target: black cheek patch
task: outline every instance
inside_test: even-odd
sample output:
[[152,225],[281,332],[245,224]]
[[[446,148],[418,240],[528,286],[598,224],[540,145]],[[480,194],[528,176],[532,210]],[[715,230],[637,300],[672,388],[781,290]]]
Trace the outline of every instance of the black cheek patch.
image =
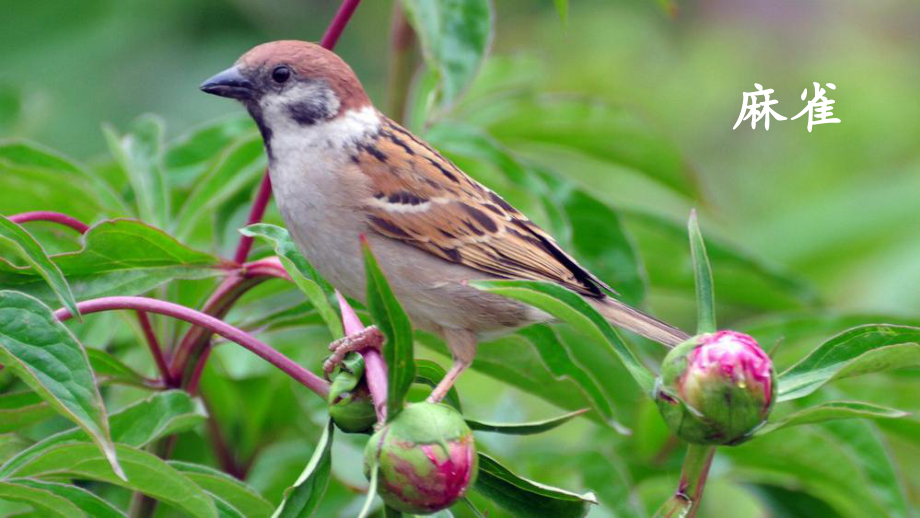
[[288,104],[286,107],[292,118],[299,124],[305,126],[313,125],[318,121],[329,117],[330,107],[321,101],[311,100]]

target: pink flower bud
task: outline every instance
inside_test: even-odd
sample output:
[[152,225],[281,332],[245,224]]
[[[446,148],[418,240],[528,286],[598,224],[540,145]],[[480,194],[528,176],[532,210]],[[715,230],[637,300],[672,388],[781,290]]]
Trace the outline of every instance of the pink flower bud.
[[663,417],[678,436],[689,442],[705,444],[737,444],[747,439],[753,431],[765,422],[775,399],[775,376],[771,360],[751,336],[732,331],[720,331],[715,333],[698,335],[672,350],[664,360],[656,391],[656,399]]
[[478,459],[471,430],[457,411],[443,404],[417,403],[407,407],[393,420],[372,436],[365,450],[365,475],[370,476],[370,469],[375,463],[378,467],[378,493],[389,506],[401,512],[412,514],[429,514],[447,508],[463,497],[475,481],[478,465]]

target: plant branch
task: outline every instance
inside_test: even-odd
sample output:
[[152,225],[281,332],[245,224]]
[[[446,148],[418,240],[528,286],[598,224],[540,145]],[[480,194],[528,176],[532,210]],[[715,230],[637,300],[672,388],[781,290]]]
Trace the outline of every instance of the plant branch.
[[[277,258],[271,257],[248,263],[243,267],[241,272],[236,272],[225,278],[205,304],[201,312],[222,319],[229,311],[237,300],[248,291],[268,279],[275,278],[290,280],[289,276]],[[198,327],[193,327],[185,335],[177,348],[169,370],[170,380],[178,386],[182,384],[182,377],[186,372],[190,359],[207,346],[212,333],[205,329]]]
[[414,70],[415,59],[414,48],[416,41],[415,33],[406,16],[401,1],[394,2],[391,26],[391,48],[389,68],[388,97],[388,111],[390,116],[398,122],[402,122],[405,116],[408,93]]
[[32,221],[42,221],[53,222],[70,228],[82,234],[86,233],[89,229],[89,226],[77,219],[62,213],[50,211],[35,211],[16,214],[8,217],[10,221],[19,224]]
[[[328,383],[263,342],[243,331],[226,323],[219,319],[196,310],[173,303],[144,297],[116,296],[89,300],[78,303],[77,307],[81,314],[88,314],[105,311],[124,309],[130,309],[165,315],[185,321],[204,328],[246,348],[278,368],[321,397],[326,398],[329,390]],[[73,315],[65,308],[55,311],[56,319],[63,321],[69,319]]]
[[144,335],[152,356],[163,381],[166,385],[170,385],[170,372],[162,349],[152,327],[151,322],[146,312],[142,311],[137,311],[137,317],[142,331]]
[[716,446],[689,444],[682,468],[678,488],[674,495],[662,505],[656,513],[654,518],[694,518],[698,511],[711,463],[716,450]]

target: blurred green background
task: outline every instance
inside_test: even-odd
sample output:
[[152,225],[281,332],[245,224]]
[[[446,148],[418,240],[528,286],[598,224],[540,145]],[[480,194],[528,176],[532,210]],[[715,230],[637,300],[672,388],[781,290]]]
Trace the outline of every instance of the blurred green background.
[[[742,295],[722,307],[720,324],[761,330],[760,341],[769,346],[785,337],[760,318],[767,309],[776,320],[799,314],[869,314],[887,321],[916,321],[920,311],[920,107],[916,93],[920,78],[920,4],[914,1],[715,0],[677,3],[676,13],[651,0],[574,0],[565,26],[548,0],[496,0],[495,58],[485,67],[495,89],[496,78],[519,69],[543,93],[588,97],[620,107],[674,145],[698,195],[683,195],[625,167],[551,143],[520,142],[512,146],[516,153],[552,167],[619,209],[684,221],[691,207],[699,207],[705,233],[733,244],[778,271],[791,272],[816,292],[812,303],[745,303]],[[197,85],[257,43],[284,38],[318,40],[339,2],[294,0],[101,0],[25,2],[6,0],[0,18],[0,136],[27,137],[91,164],[104,154],[103,121],[124,129],[138,115],[149,111],[165,117],[169,138],[213,118],[242,111],[238,105],[200,93]],[[648,441],[635,445],[581,422],[535,438],[486,437],[482,443],[506,456],[520,473],[568,487],[588,487],[599,492],[605,505],[595,509],[595,516],[617,516],[612,500],[625,496],[629,479],[642,480],[638,497],[651,504],[671,492],[679,469],[679,452],[670,451],[649,405],[636,409],[637,435]],[[803,488],[769,476],[773,456],[806,454],[815,433],[796,430],[774,440],[759,463],[756,443],[717,458],[703,516],[805,516],[791,494]],[[379,106],[385,106],[391,2],[365,0],[336,50],[352,65]],[[776,111],[790,118],[805,106],[798,96],[815,82],[836,84],[834,114],[842,124],[816,126],[809,134],[804,120],[773,122],[769,131],[744,124],[732,131],[744,93],[756,83],[775,90]],[[552,415],[545,405],[481,374],[469,373],[458,386],[475,415],[505,420]],[[694,320],[691,291],[665,283],[667,262],[656,270],[653,240],[637,237],[651,278],[648,305],[665,319],[688,327]],[[878,376],[838,385],[843,394],[915,411],[920,384],[915,372],[890,378]],[[920,502],[920,457],[915,420],[910,426],[886,428],[907,499]],[[285,484],[274,463],[294,457],[287,474],[296,477],[310,449],[295,441],[274,445],[253,469],[254,484],[263,490]],[[809,347],[777,356],[783,367],[831,333],[847,327],[842,321],[797,335]],[[732,292],[732,272],[716,269],[716,294]],[[339,475],[360,487],[360,473]],[[322,407],[312,400],[301,405],[316,413]],[[609,477],[626,471],[630,474],[617,483]],[[813,513],[819,504],[807,500],[804,505]],[[458,106],[460,113],[483,103]],[[350,492],[336,493],[347,503]]]

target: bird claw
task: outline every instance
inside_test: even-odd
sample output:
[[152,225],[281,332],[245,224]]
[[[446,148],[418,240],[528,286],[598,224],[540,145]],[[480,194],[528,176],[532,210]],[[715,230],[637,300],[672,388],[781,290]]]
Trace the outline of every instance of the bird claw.
[[347,354],[368,349],[375,349],[380,350],[384,340],[384,336],[376,326],[368,326],[359,332],[344,337],[330,343],[329,349],[333,354],[324,362],[323,369],[325,377],[329,379],[331,374],[337,365],[341,364]]

